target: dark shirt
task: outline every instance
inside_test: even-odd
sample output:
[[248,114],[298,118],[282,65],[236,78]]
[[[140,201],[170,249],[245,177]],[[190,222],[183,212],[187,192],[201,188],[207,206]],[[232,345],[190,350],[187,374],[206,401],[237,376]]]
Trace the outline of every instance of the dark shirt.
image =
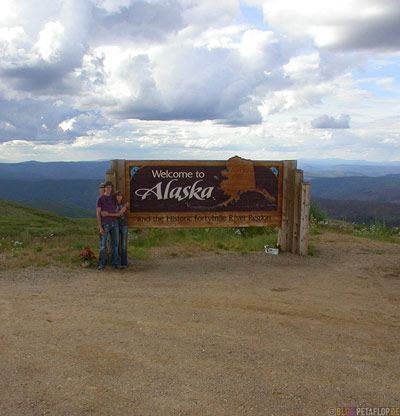
[[[110,196],[104,195],[99,196],[96,204],[97,208],[101,208],[101,211],[104,211],[110,213],[116,213],[116,209],[115,198],[113,194],[110,195]],[[105,217],[101,217],[101,220],[102,224],[107,224],[119,221],[117,217],[103,216]]]

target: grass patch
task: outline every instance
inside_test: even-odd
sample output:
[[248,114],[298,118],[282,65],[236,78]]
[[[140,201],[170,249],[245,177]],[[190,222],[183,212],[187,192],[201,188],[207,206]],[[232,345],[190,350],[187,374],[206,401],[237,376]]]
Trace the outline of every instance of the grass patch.
[[274,245],[277,241],[277,229],[270,228],[188,228],[186,229],[156,229],[131,231],[129,236],[128,247],[131,247],[133,252],[140,248],[144,250],[156,247],[171,247],[175,245],[184,245],[206,251],[225,250],[237,252],[245,252],[262,250],[264,245]]
[[317,235],[322,232],[327,231],[375,240],[390,243],[400,244],[400,227],[386,227],[385,224],[378,221],[375,223],[370,225],[350,223],[338,220],[325,219],[321,221],[317,221],[311,217],[310,222],[310,235]]
[[150,254],[149,251],[141,247],[136,247],[134,250],[132,247],[128,247],[128,256],[129,258],[140,259],[146,259],[150,258]]
[[308,248],[308,255],[311,256],[318,256],[320,254],[320,250],[319,250],[311,243],[309,243]]
[[43,267],[49,264],[65,265],[80,264],[79,259],[75,259],[84,246],[88,244],[98,249],[98,233],[95,219],[73,219],[23,206],[7,201],[0,200],[0,254],[5,254],[6,263],[0,265],[1,269],[17,267],[39,266]]
[[[4,201],[0,201],[0,253],[4,254],[7,260],[0,268],[27,267],[31,266],[44,267],[50,264],[72,267],[79,267],[81,262],[78,256],[88,244],[97,257],[99,249],[99,239],[96,220],[92,219],[71,219]],[[262,251],[265,244],[274,245],[277,241],[277,229],[271,228],[190,228],[186,229],[160,229],[130,230],[128,240],[128,257],[135,259],[146,259],[151,258],[153,249],[160,247],[165,249],[165,255],[191,257],[195,251],[209,251],[217,253],[224,251],[231,251],[239,253],[246,253],[252,251]]]
[[[97,257],[99,248],[99,238],[96,219],[73,219],[0,200],[0,254],[4,260],[0,264],[0,269],[35,266],[44,267],[50,264],[72,267],[79,267],[82,261],[77,257],[88,244]],[[161,247],[164,254],[172,256],[190,256],[197,251],[208,251],[217,254],[226,251],[245,253],[263,250],[264,245],[274,246],[277,242],[278,228],[242,228],[198,228],[130,230],[128,240],[128,257],[134,259],[146,259],[151,258],[156,248]],[[395,243],[400,243],[400,228],[387,228],[383,223],[377,223],[370,226],[353,224],[327,219],[324,213],[314,207],[310,216],[310,236],[316,236],[322,233],[331,232]],[[309,245],[309,255],[318,255],[318,251],[311,241]]]

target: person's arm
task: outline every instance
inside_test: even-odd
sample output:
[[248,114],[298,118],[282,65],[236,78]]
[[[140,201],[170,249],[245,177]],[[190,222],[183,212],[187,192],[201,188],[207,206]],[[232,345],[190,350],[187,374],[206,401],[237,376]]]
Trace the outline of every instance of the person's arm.
[[101,211],[101,216],[103,217],[107,216],[114,217],[119,217],[121,215],[118,211],[118,213],[109,213],[105,211]]
[[96,214],[98,226],[100,234],[104,234],[104,230],[102,226],[101,216],[101,207],[96,207]]
[[126,211],[129,205],[129,203],[125,203],[119,212],[119,215],[122,216]]

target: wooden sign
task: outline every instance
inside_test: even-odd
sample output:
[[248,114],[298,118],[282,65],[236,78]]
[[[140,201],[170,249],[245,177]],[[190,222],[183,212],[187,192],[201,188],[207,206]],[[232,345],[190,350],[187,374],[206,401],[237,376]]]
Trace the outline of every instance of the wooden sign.
[[[247,160],[236,156],[226,161],[137,161],[115,160],[111,161],[111,167],[106,174],[106,181],[111,181],[116,189],[124,190],[130,207],[127,215],[130,228],[228,227],[251,227],[262,226],[279,227],[278,240],[280,250],[304,255],[308,253],[309,216],[310,208],[310,184],[303,181],[303,171],[297,169],[297,161],[291,160],[272,162]],[[100,187],[99,191],[101,195],[104,190]]]
[[229,227],[280,226],[282,215],[282,180],[283,162],[251,161],[236,156],[226,161],[124,161],[125,177],[125,192],[129,205],[128,220],[130,228],[213,227]]

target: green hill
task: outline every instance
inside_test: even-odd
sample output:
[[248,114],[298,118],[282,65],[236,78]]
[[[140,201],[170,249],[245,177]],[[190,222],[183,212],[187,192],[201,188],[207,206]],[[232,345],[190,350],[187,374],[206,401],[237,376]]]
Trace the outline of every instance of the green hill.
[[0,269],[6,269],[15,267],[46,266],[50,264],[67,265],[79,265],[80,261],[78,255],[87,244],[97,251],[98,244],[98,231],[95,219],[74,219],[52,213],[21,205],[13,202],[0,199]]
[[38,209],[51,212],[59,215],[71,218],[95,218],[95,210],[88,210],[67,202],[51,200],[32,200],[30,201],[24,201],[20,204],[27,206]]
[[50,223],[54,222],[59,223],[69,223],[71,219],[68,219],[56,214],[48,212],[48,213],[38,209],[32,209],[26,206],[8,200],[0,199],[0,217],[1,219],[10,221],[24,219],[27,221],[35,220],[39,218],[43,218]]
[[0,177],[3,179],[12,180],[33,181],[46,180],[50,179],[55,180],[76,179],[80,180],[85,179],[95,179],[100,181],[104,180],[105,173],[110,167],[110,161],[93,161],[71,162],[45,162],[29,161],[18,163],[0,163]]
[[89,225],[95,227],[95,220],[87,220],[69,218],[50,212],[28,207],[17,203],[0,199],[0,234],[2,238],[8,237],[16,239],[22,239],[31,240],[37,237],[41,237],[53,235],[61,235],[86,233]]

